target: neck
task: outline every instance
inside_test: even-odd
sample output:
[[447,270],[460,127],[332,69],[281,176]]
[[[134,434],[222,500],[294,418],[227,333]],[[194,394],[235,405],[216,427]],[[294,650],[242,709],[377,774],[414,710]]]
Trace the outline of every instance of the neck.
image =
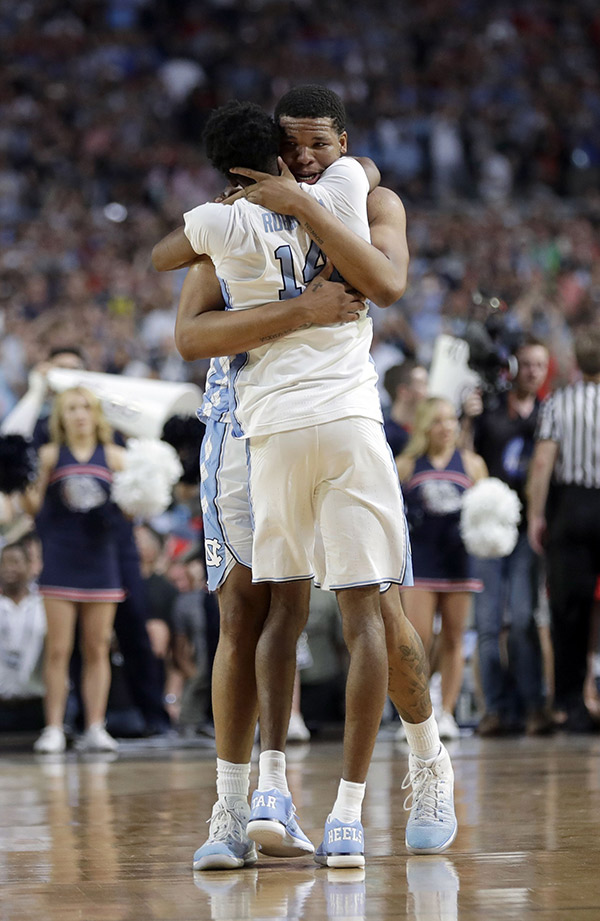
[[4,586],[2,590],[2,594],[17,604],[25,598],[29,593],[29,589],[27,585],[19,585],[17,586]]
[[69,436],[66,440],[66,444],[71,451],[84,452],[93,451],[97,442],[95,435],[85,434],[87,435],[79,435]]
[[584,382],[589,383],[587,382],[596,384],[600,382],[600,371],[598,374],[592,375],[583,374],[583,378]]

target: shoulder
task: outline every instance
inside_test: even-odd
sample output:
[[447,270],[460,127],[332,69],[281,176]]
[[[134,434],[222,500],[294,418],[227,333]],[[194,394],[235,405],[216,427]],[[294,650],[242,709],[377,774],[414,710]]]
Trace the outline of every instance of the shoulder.
[[396,459],[396,465],[399,477],[401,481],[408,480],[414,471],[415,465],[415,458],[401,454]]
[[485,462],[481,456],[470,450],[464,449],[459,451],[465,472],[474,482],[488,476],[488,471]]
[[369,223],[384,219],[388,222],[390,217],[396,221],[399,220],[406,221],[406,214],[404,206],[398,195],[390,189],[379,186],[369,193],[367,201],[367,207]]
[[113,471],[119,471],[124,469],[125,465],[126,449],[116,444],[107,444],[103,446],[107,465]]
[[54,443],[46,443],[40,447],[39,452],[40,468],[45,471],[49,471],[53,469],[58,462],[60,450],[60,446]]
[[320,191],[339,189],[348,185],[357,186],[360,192],[368,193],[369,187],[369,181],[362,165],[355,158],[348,156],[342,156],[328,167],[322,174],[318,182],[314,185],[303,185],[302,188],[318,197]]

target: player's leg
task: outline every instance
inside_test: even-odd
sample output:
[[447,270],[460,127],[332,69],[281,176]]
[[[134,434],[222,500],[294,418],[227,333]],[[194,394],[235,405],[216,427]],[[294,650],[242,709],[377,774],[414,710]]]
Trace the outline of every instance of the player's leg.
[[253,584],[251,570],[236,562],[218,591],[220,632],[212,673],[212,703],[217,753],[218,758],[234,763],[245,763],[250,761],[258,712],[258,703],[256,681],[256,656],[257,644],[269,610],[270,592],[269,584]]
[[316,440],[313,429],[280,433],[251,440],[251,492],[254,515],[253,578],[271,582],[271,605],[256,649],[256,669],[261,741],[258,788],[252,795],[252,809],[248,829],[249,836],[260,845],[262,852],[270,856],[300,856],[313,853],[314,849],[298,825],[286,776],[285,747],[290,716],[296,667],[296,644],[308,617],[315,534],[314,513],[311,500],[314,490],[312,462]]
[[212,703],[217,753],[217,800],[213,807],[208,838],[194,854],[193,865],[195,870],[234,869],[256,862],[256,850],[246,831],[250,811],[248,801],[251,756],[257,715],[255,664],[256,645],[269,607],[269,586],[252,584],[252,533],[248,486],[246,444],[233,438],[230,425],[208,420],[201,450],[201,493],[209,590],[218,592],[220,633],[212,671]]

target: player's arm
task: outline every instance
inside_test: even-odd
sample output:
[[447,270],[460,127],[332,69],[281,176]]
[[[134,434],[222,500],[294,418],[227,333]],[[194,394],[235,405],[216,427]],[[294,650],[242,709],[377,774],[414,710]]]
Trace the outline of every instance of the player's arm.
[[157,271],[168,271],[188,267],[196,263],[200,257],[195,252],[185,234],[183,227],[179,227],[167,235],[154,246],[152,252],[152,264]]
[[296,298],[273,302],[243,310],[225,310],[220,288],[212,262],[206,255],[188,270],[181,292],[175,328],[175,344],[182,357],[187,361],[237,353],[247,351],[283,337],[291,332],[313,325],[329,325],[357,320],[363,304],[356,293],[347,291],[342,284],[331,282],[319,276],[308,285],[304,293]]
[[[244,195],[248,200],[277,212],[295,216],[305,230],[327,256],[347,282],[380,307],[387,307],[401,297],[406,287],[406,271],[390,259],[387,254],[359,237],[340,220],[300,187],[287,167],[279,158],[281,176],[275,176],[247,169],[237,168],[231,171],[255,180],[255,184],[245,188]],[[399,230],[406,242],[405,216],[404,227]]]

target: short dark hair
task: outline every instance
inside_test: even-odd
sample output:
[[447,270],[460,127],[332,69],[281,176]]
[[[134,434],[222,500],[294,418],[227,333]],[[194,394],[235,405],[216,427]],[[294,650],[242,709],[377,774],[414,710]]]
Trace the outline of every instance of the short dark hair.
[[595,376],[600,374],[600,327],[596,326],[586,326],[579,329],[575,336],[574,348],[577,364],[582,373],[589,376]]
[[273,119],[258,104],[233,100],[211,112],[203,133],[203,138],[208,158],[214,167],[236,182],[240,181],[240,176],[230,176],[229,171],[232,167],[243,167],[260,171],[276,173],[279,148],[279,131]]
[[384,387],[393,402],[396,397],[398,386],[410,386],[412,373],[417,367],[425,367],[413,359],[407,358],[401,364],[392,366],[385,372],[383,381]]
[[12,543],[9,543],[0,548],[0,560],[4,557],[5,553],[12,550],[17,550],[21,552],[25,558],[26,562],[30,561],[29,553],[24,543],[20,540]]
[[516,354],[525,348],[536,347],[541,347],[548,351],[549,351],[548,345],[541,339],[527,332],[519,342],[515,350],[515,354]]
[[84,364],[85,360],[83,352],[78,346],[66,345],[64,346],[57,346],[52,348],[49,353],[48,358],[50,360],[61,354],[71,354],[79,358]]
[[331,118],[336,131],[341,134],[345,131],[346,121],[346,113],[344,104],[339,96],[333,91],[326,87],[319,85],[310,84],[295,87],[283,96],[276,105],[274,114],[275,120],[279,125],[280,118],[286,116],[301,118]]

